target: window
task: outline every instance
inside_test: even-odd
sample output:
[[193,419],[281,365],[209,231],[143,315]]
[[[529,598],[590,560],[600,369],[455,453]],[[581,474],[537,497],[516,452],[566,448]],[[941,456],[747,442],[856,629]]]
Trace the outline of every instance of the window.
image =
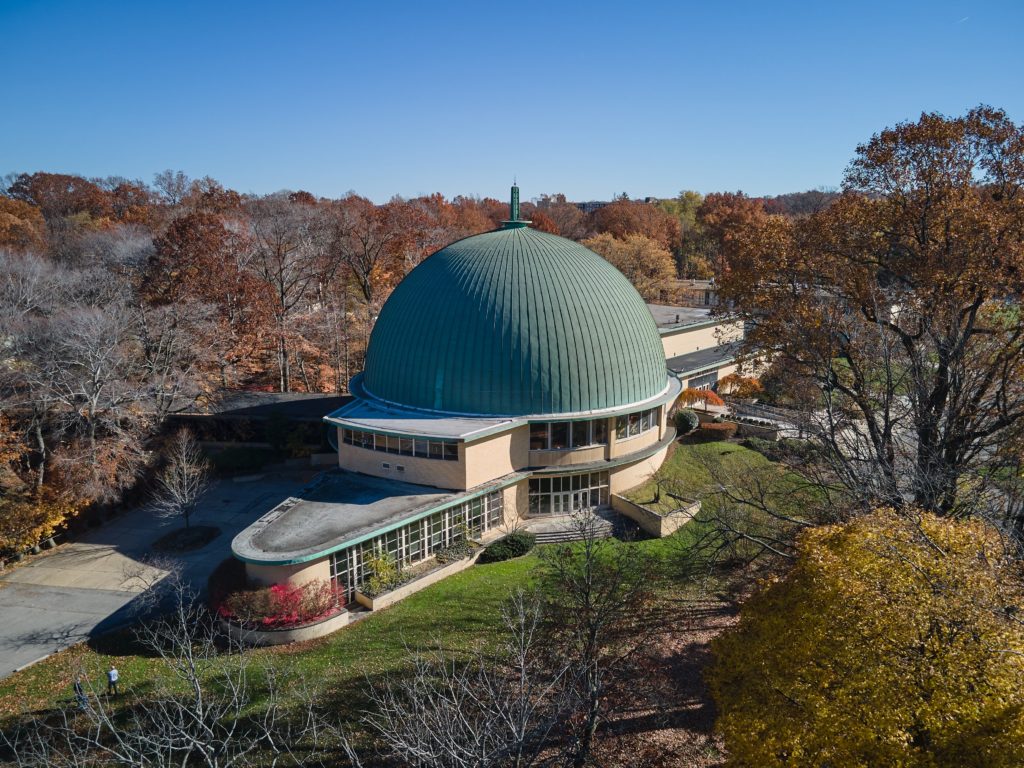
[[395,530],[378,535],[367,541],[334,553],[330,556],[330,576],[337,585],[344,588],[347,598],[351,599],[353,590],[368,578],[365,562],[381,550],[393,556],[400,569],[432,556],[437,549],[446,546],[469,530],[471,536],[477,537],[500,524],[503,516],[503,493],[499,491],[463,503],[454,507],[436,512],[425,518],[411,522]]
[[572,423],[572,443],[573,447],[579,447],[591,445],[590,434],[591,421],[578,421]]
[[616,417],[616,436],[619,441],[642,434],[658,427],[659,423],[659,409],[655,408]]
[[408,438],[389,435],[377,435],[373,433],[347,429],[342,429],[342,439],[345,444],[376,451],[408,456],[414,456],[423,458],[458,461],[458,447],[456,443],[449,443],[431,440]]
[[567,514],[572,511],[586,508],[607,506],[609,502],[609,476],[607,472],[591,472],[564,476],[532,478],[529,482],[529,510],[531,515]]
[[546,423],[534,423],[530,425],[530,450],[546,450],[548,447],[548,429],[549,425]]
[[689,379],[687,383],[688,388],[703,390],[716,390],[718,381],[718,371],[713,372]]
[[564,450],[608,443],[608,426],[607,419],[595,419],[570,422],[534,423],[530,424],[530,450]]
[[550,448],[553,450],[561,450],[569,448],[569,422],[557,422],[551,424],[551,437]]

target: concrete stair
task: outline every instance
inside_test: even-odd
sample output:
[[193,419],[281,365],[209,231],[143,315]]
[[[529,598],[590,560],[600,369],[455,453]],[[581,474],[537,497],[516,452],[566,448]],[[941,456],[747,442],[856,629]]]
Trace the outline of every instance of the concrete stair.
[[[568,542],[585,538],[570,515],[544,518],[535,518],[527,522],[523,527],[534,535],[538,544],[544,544]],[[596,538],[636,538],[639,529],[632,521],[608,509],[597,511],[590,523]]]
[[[576,527],[571,519],[566,518],[561,527],[554,527],[555,520],[545,521],[551,523],[540,530],[532,531],[538,544],[544,544],[566,542],[580,540],[584,537],[581,531]],[[614,535],[614,524],[603,518],[596,518],[593,523],[594,535],[598,538],[608,538]]]

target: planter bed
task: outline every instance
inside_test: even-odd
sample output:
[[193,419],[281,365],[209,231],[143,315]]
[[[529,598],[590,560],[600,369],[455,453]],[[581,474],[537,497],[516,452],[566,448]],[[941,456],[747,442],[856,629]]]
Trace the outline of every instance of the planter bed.
[[357,589],[355,593],[356,600],[359,604],[372,611],[385,608],[435,583],[472,566],[485,549],[477,544],[468,556],[460,560],[444,564],[436,564],[432,567],[426,569],[411,580],[391,590],[372,597],[364,594]]
[[251,629],[234,623],[226,619],[220,619],[220,626],[233,640],[244,645],[257,647],[281,645],[323,637],[347,625],[351,619],[348,609],[342,609],[338,612],[313,623],[300,626],[269,629]]

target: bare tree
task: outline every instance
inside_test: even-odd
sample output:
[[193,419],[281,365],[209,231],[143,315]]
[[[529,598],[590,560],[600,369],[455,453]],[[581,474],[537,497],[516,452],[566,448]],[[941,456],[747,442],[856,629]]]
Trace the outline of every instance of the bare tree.
[[838,521],[837,511],[848,508],[843,486],[827,482],[830,476],[820,464],[805,462],[795,469],[796,457],[787,458],[779,448],[778,462],[768,462],[743,453],[734,455],[727,465],[708,456],[698,455],[697,459],[710,480],[708,492],[702,495],[699,518],[701,532],[695,542],[686,541],[686,547],[704,567],[713,567],[725,561],[748,563],[763,557],[789,559],[795,557],[794,544],[799,532],[813,526]]
[[293,330],[291,326],[294,315],[305,306],[316,302],[324,287],[334,278],[339,262],[329,247],[330,231],[323,213],[315,206],[290,202],[286,197],[272,196],[255,201],[250,207],[253,253],[250,267],[270,289],[273,297],[271,303],[276,329],[276,340],[280,391],[287,392],[291,387],[291,350]]
[[193,183],[184,172],[168,169],[154,175],[154,186],[163,202],[171,206],[177,206],[183,202],[191,190]]
[[42,382],[48,385],[50,397],[61,406],[57,414],[58,427],[62,435],[71,442],[64,458],[64,470],[76,477],[85,498],[102,501],[112,500],[135,479],[146,458],[141,443],[148,431],[151,419],[137,407],[145,394],[144,373],[138,342],[138,314],[121,302],[101,307],[71,307],[53,315],[45,345],[38,352],[37,372]]
[[190,525],[190,517],[209,485],[209,466],[198,443],[190,431],[183,428],[174,434],[167,444],[164,453],[166,463],[156,476],[156,486],[151,503],[152,507],[160,517],[183,517],[187,529]]
[[1024,418],[1024,318],[1019,311],[1024,175],[1024,128],[1013,123],[1003,111],[981,106],[958,118],[923,113],[918,121],[885,129],[860,146],[844,177],[843,193],[824,209],[796,220],[773,216],[751,219],[721,243],[730,266],[721,276],[720,297],[746,323],[745,352],[766,356],[824,396],[809,404],[821,426],[812,436],[860,511],[880,506],[933,511],[943,515],[989,514],[986,495],[975,493],[988,473],[987,462]]
[[167,589],[168,611],[159,619],[145,623],[138,629],[138,639],[157,660],[160,671],[150,690],[134,694],[129,680],[124,695],[118,699],[107,699],[90,686],[85,709],[64,709],[19,722],[0,734],[0,749],[6,749],[10,763],[21,768],[78,768],[82,766],[131,766],[139,768],[169,768],[196,764],[210,768],[244,768],[257,765],[311,766],[320,765],[359,765],[338,727],[316,709],[304,686],[284,687],[280,670],[270,663],[256,665],[253,658],[220,634],[210,615],[188,588],[177,580]]
[[373,711],[363,719],[366,726],[381,739],[386,752],[403,764],[420,768],[487,768],[491,766],[512,766],[522,768],[546,763],[542,756],[554,729],[566,719],[570,710],[568,666],[548,667],[542,637],[542,602],[538,596],[519,592],[513,597],[502,612],[505,636],[497,657],[481,648],[468,664],[440,651],[413,654],[411,669],[370,689]]
[[594,514],[588,511],[573,514],[576,542],[540,550],[541,565],[537,581],[545,596],[545,645],[555,656],[556,663],[568,667],[575,714],[567,723],[570,733],[569,753],[572,766],[583,766],[591,760],[597,730],[613,708],[612,690],[628,681],[634,688],[642,682],[629,674],[630,664],[636,660],[637,652],[665,629],[665,616],[655,599],[661,574],[657,565],[632,542],[614,543],[604,538]]
[[210,373],[219,362],[217,336],[219,330],[213,310],[209,305],[190,300],[182,300],[173,304],[157,306],[141,303],[137,306],[139,321],[139,338],[146,397],[150,403],[156,423],[162,424],[169,415],[180,412],[195,404],[206,392]]

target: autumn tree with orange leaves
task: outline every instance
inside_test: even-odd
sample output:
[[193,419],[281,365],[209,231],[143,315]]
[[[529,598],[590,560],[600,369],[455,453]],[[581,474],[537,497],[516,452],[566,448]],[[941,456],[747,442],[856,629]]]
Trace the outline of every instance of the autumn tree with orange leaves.
[[706,196],[696,211],[696,219],[700,227],[705,247],[705,256],[709,261],[713,275],[718,278],[730,267],[730,258],[747,232],[763,223],[766,217],[762,201],[756,198],[751,198],[741,192],[734,193],[712,193]]
[[754,215],[733,233],[719,295],[733,304],[749,327],[745,347],[765,354],[812,385],[821,396],[806,404],[806,412],[832,473],[830,481],[846,489],[849,503],[858,507],[908,505],[946,515],[975,512],[998,516],[1006,512],[1006,495],[990,485],[992,457],[1024,416],[1024,321],[1019,308],[1024,262],[1024,131],[999,110],[983,106],[955,119],[932,113],[883,131],[859,147],[846,173],[842,196],[826,208],[801,219]]
[[671,251],[679,247],[681,233],[679,220],[656,205],[641,201],[620,198],[596,210],[592,217],[593,228],[599,233],[608,233],[621,240],[630,235],[640,235],[655,241],[663,248]]
[[[176,308],[190,307],[191,318],[211,314],[212,325],[201,342],[216,362],[216,372],[221,387],[236,386],[256,373],[263,340],[272,323],[270,287],[248,268],[251,244],[241,221],[228,222],[220,215],[204,211],[186,212],[172,220],[162,235],[154,240],[154,251],[142,275],[140,291],[146,304],[167,308],[172,314]],[[197,303],[205,306],[195,309]]]

